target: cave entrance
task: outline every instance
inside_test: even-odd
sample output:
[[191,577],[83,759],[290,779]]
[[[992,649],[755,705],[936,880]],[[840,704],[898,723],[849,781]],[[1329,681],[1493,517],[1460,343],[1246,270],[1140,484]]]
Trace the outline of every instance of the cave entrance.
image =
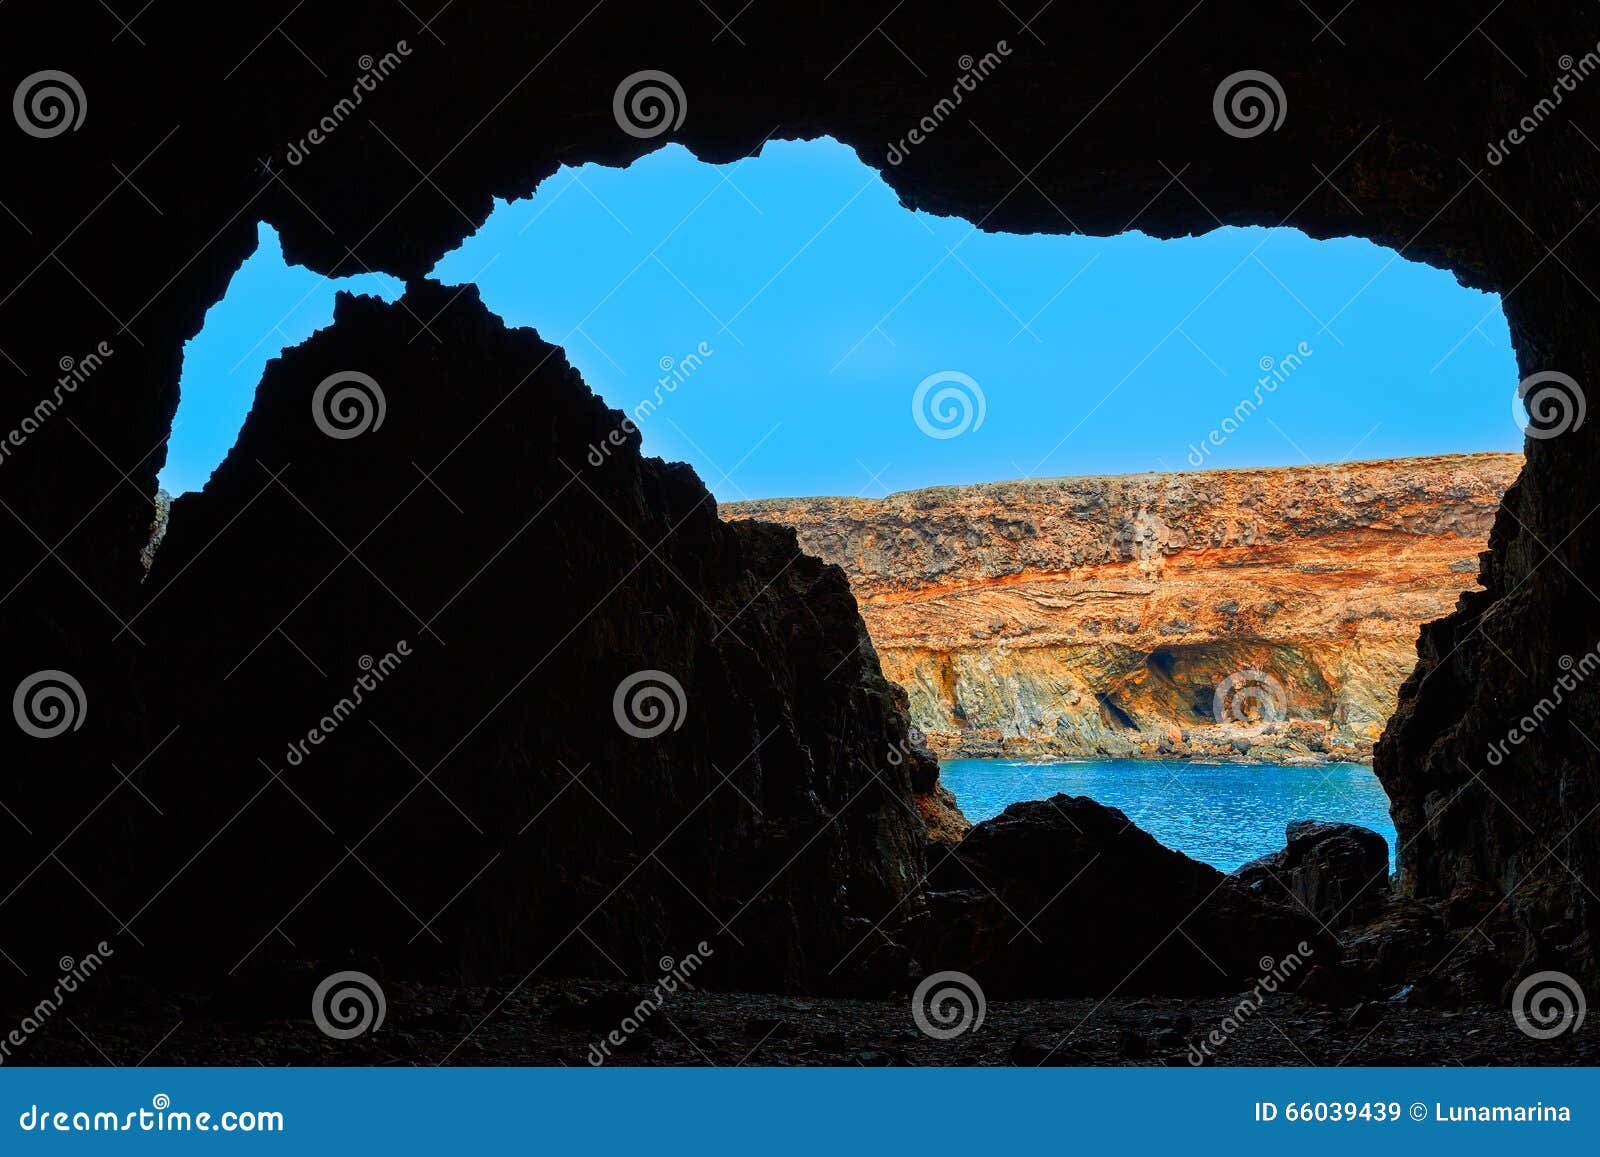
[[[507,203],[432,272],[445,285],[475,286],[489,309],[556,342],[649,453],[693,464],[729,517],[781,522],[849,576],[886,675],[905,690],[912,719],[973,819],[1061,789],[1115,804],[1156,835],[1223,868],[1278,845],[1287,818],[1361,821],[1393,838],[1384,794],[1366,764],[1414,661],[1417,631],[1471,589],[1499,499],[1521,466],[1514,357],[1499,299],[1359,238],[1316,241],[1293,229],[1220,227],[1201,236],[1162,241],[1140,233],[1137,214],[1117,236],[990,234],[964,220],[910,212],[850,148],[828,139],[772,142],[737,164],[712,166],[671,145],[622,168],[563,168],[528,199]],[[264,231],[261,271],[241,271],[217,315],[237,296],[257,303],[253,326],[229,324],[208,371],[186,360],[179,430],[202,429],[192,449],[175,438],[167,476],[178,490],[197,484],[233,438],[224,421],[189,420],[219,376],[296,338],[276,315],[293,298],[301,329],[327,323],[334,287],[393,295],[391,282],[293,281]],[[609,450],[601,443],[572,468],[603,469]],[[192,350],[220,336],[211,317]]]

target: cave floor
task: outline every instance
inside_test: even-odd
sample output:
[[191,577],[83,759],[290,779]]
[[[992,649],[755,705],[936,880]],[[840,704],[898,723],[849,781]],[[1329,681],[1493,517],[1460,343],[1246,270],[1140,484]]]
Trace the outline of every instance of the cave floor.
[[[507,996],[513,985],[466,987],[387,983],[387,1018],[376,1031],[342,1042],[323,1035],[305,1011],[290,1011],[288,997],[299,985],[235,991],[223,997],[144,996],[128,991],[96,1004],[65,1008],[9,1060],[10,1064],[157,1065],[586,1065],[592,1052],[650,990],[609,981],[534,978]],[[1190,1065],[1190,1045],[1222,1027],[1239,997],[1008,1000],[989,1002],[982,1026],[949,1040],[934,1040],[914,1026],[908,999],[861,1000],[684,991],[672,995],[605,1063],[632,1065]],[[1451,1010],[1382,1005],[1331,1009],[1291,995],[1279,995],[1249,1017],[1213,1053],[1221,1065],[1592,1065],[1600,1063],[1600,1034],[1582,1029],[1551,1041],[1525,1037],[1505,1009],[1484,1004]]]

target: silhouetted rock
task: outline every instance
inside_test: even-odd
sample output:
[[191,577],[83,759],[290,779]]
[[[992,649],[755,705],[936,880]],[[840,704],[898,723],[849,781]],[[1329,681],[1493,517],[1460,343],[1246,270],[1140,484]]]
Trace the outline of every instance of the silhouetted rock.
[[[119,802],[141,829],[142,858],[123,886],[134,909],[171,878],[140,922],[183,968],[223,966],[291,950],[331,958],[360,949],[407,968],[444,967],[484,976],[533,968],[603,972],[617,965],[644,981],[698,952],[696,982],[768,987],[853,984],[852,964],[831,973],[858,933],[894,911],[919,879],[926,837],[913,805],[911,769],[920,766],[897,689],[882,678],[842,573],[800,553],[792,531],[753,522],[727,526],[692,470],[639,456],[637,433],[586,388],[556,348],[487,314],[475,293],[415,283],[397,305],[341,295],[334,324],[270,365],[236,446],[203,491],[179,498],[150,577],[142,621],[156,733],[174,732],[140,777],[162,818],[129,791]],[[324,433],[318,385],[353,370],[369,377],[382,398],[382,419],[352,438]],[[201,869],[181,870],[215,832]]]
[[1316,923],[1303,913],[1261,898],[1217,870],[1163,846],[1118,811],[1083,797],[1056,796],[1046,800],[1013,804],[999,816],[976,825],[949,859],[936,863],[919,958],[929,970],[958,969],[974,975],[989,996],[1121,991],[1198,993],[1239,990],[1293,955],[1305,962],[1332,957],[1330,944]]
[[1246,863],[1231,873],[1236,880],[1267,898],[1297,904],[1321,922],[1335,928],[1353,924],[1383,905],[1389,895],[1389,849],[1383,835],[1360,825],[1299,820],[1287,824],[1285,848]]

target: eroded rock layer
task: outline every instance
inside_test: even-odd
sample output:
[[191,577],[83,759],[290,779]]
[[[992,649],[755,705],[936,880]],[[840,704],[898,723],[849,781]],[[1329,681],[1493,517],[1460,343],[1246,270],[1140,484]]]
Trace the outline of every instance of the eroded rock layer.
[[762,519],[795,527],[805,548],[846,569],[886,673],[908,691],[914,724],[936,752],[956,754],[1210,756],[1269,759],[1368,758],[1415,660],[1419,626],[1449,613],[1462,591],[1477,587],[1478,561],[1502,495],[1522,466],[1520,454],[1477,454],[1307,467],[1044,480],[927,489],[877,500],[826,498],[724,504],[724,517]]

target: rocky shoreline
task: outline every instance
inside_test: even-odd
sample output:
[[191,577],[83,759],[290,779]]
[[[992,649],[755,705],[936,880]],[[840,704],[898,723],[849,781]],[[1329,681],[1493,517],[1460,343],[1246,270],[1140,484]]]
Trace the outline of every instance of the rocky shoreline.
[[1152,748],[1145,744],[1129,750],[1098,748],[1092,751],[1063,751],[1060,742],[1026,736],[1010,737],[997,734],[997,728],[931,732],[920,736],[925,747],[939,759],[1011,759],[1035,762],[1079,762],[1098,759],[1127,759],[1153,762],[1236,763],[1284,766],[1310,766],[1333,763],[1357,763],[1372,766],[1374,742],[1362,736],[1344,743],[1321,721],[1295,721],[1249,725],[1221,725],[1200,729],[1172,727]]

